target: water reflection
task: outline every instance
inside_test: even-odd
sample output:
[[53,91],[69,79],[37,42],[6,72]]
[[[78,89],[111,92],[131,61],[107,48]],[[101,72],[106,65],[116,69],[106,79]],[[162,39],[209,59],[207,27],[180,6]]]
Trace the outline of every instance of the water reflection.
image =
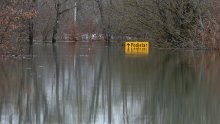
[[74,46],[67,44],[59,44],[55,45],[36,45],[28,50],[28,55],[22,59],[0,59],[0,119],[0,123],[5,124],[57,124],[139,124],[215,124],[219,122],[218,115],[220,114],[219,110],[218,83],[219,62],[220,58],[217,54],[201,51],[197,52],[189,51],[177,51],[155,50],[151,51],[147,57],[125,57],[123,48],[115,47]]

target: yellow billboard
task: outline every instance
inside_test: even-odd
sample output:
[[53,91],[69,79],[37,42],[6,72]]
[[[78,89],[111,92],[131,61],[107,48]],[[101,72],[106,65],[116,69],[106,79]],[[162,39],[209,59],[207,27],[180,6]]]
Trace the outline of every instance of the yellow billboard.
[[128,55],[148,55],[149,53],[149,42],[125,42],[125,54]]

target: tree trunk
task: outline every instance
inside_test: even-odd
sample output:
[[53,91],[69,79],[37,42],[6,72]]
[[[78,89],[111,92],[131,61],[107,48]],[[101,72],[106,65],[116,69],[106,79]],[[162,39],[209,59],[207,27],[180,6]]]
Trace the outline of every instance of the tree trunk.
[[[110,15],[107,15],[107,17],[109,21],[110,22],[107,22],[105,17],[104,16],[104,12],[102,0],[96,0],[97,4],[98,4],[98,8],[100,13],[101,22],[102,28],[102,32],[104,36],[104,39],[107,43],[107,45],[110,45],[111,35],[111,28]],[[112,8],[112,1],[110,0],[110,5]]]
[[52,39],[52,43],[56,43],[57,34],[59,25],[60,17],[61,13],[60,15],[60,5],[59,2],[56,6],[56,19],[53,29]]
[[77,17],[77,2],[75,0],[74,7],[75,5],[74,10],[74,23],[76,27]]
[[32,18],[29,22],[29,45],[33,45],[33,21]]
[[100,12],[101,24],[102,28],[102,32],[104,36],[104,38],[107,42],[108,37],[107,39],[107,32],[105,22],[104,14],[102,0],[97,0],[96,3],[97,1],[99,12]]
[[[34,26],[33,19],[34,18],[30,19],[28,23],[29,31],[29,45],[33,45],[33,41],[34,37],[33,39],[34,35]],[[37,0],[33,0],[30,6],[31,6],[30,10],[34,8],[36,1]]]

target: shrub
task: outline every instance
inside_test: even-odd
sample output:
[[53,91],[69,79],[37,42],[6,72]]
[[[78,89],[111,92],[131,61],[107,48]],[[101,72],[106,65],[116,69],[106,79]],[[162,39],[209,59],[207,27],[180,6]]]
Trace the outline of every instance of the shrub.
[[130,10],[134,10],[134,13],[129,13],[132,17],[128,28],[134,29],[136,34],[146,34],[149,38],[154,40],[158,44],[163,46],[180,47],[200,47],[203,45],[198,41],[197,36],[198,30],[204,30],[205,26],[204,26],[207,21],[209,17],[209,8],[210,4],[205,0],[127,0],[127,7],[130,7]]

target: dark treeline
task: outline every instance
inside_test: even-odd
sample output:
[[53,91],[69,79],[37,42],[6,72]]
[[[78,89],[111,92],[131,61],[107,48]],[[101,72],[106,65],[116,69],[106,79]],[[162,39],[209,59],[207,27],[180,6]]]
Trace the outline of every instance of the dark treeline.
[[206,0],[183,0],[179,1],[175,0],[100,0],[22,0],[24,1],[16,0],[1,0],[0,9],[0,43],[3,44],[7,41],[7,44],[24,41],[28,41],[31,46],[34,41],[50,41],[54,43],[57,41],[69,40],[73,41],[82,40],[104,40],[110,42],[110,41],[139,40],[144,40],[155,41],[154,44],[158,46],[167,47],[210,47],[214,48],[218,46],[217,38],[218,30],[218,19],[215,13],[219,9],[212,9],[212,7],[217,8],[218,2]]

